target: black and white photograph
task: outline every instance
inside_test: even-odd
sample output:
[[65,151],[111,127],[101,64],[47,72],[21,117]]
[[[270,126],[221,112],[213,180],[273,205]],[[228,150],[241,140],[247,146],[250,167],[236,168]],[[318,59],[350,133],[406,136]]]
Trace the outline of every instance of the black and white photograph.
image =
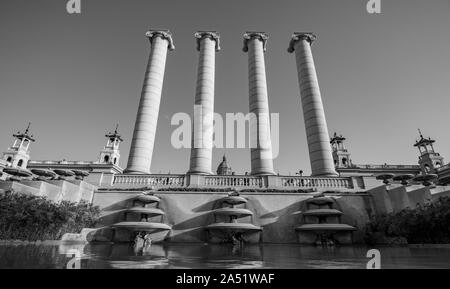
[[163,274],[166,286],[195,286],[190,288],[221,288],[225,286],[269,286],[282,281],[282,270],[287,269],[294,276],[304,269],[450,269],[450,0],[235,0],[0,0],[0,269],[50,269],[80,271],[87,269],[149,269],[153,280],[163,279]]

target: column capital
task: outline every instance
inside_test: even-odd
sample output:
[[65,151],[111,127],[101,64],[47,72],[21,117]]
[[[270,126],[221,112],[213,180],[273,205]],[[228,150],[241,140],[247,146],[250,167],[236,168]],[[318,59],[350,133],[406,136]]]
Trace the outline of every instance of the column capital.
[[149,38],[150,42],[152,42],[153,38],[156,37],[161,37],[162,39],[166,39],[168,42],[168,49],[171,51],[175,49],[175,46],[174,46],[171,32],[168,30],[154,30],[150,29],[150,30],[146,32],[145,36]]
[[197,51],[200,51],[200,41],[205,38],[210,38],[210,39],[215,41],[216,45],[215,44],[215,49],[216,51],[220,51],[220,34],[216,31],[197,31],[194,35],[194,36],[196,39],[197,47]]
[[263,45],[263,51],[266,51],[266,47],[267,41],[269,37],[268,37],[267,33],[263,32],[245,32],[243,36],[244,40],[243,41],[243,51],[246,52],[248,51],[248,41],[252,39],[258,39],[262,41]]
[[308,41],[310,44],[311,45],[317,38],[317,37],[314,33],[308,32],[294,32],[291,37],[291,38],[288,49],[287,51],[290,53],[294,52],[295,50],[294,46],[297,41],[304,40]]

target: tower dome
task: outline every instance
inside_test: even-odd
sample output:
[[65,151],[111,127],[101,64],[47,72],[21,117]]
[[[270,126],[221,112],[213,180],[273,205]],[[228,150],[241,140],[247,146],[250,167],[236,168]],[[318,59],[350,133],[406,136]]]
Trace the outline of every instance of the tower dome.
[[217,169],[217,175],[230,175],[232,174],[232,170],[230,166],[228,165],[227,160],[225,155],[224,154],[222,162],[219,165]]

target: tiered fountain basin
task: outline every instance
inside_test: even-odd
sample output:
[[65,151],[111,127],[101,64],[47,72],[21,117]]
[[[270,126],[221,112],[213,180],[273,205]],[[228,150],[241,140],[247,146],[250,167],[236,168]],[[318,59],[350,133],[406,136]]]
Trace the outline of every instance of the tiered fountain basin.
[[352,232],[357,229],[347,224],[341,224],[341,217],[344,213],[339,210],[333,208],[334,200],[328,197],[317,197],[306,200],[307,210],[302,213],[304,223],[295,229],[298,236],[299,243],[306,244],[317,244],[322,243],[323,240],[327,240],[331,241],[331,244],[349,244],[353,243],[352,238]]
[[235,206],[233,205],[238,205],[247,203],[247,199],[246,199],[243,197],[235,195],[231,195],[231,196],[226,197],[221,200],[223,205],[223,203],[229,204]]
[[313,210],[309,210],[303,213],[304,216],[340,216],[344,214],[340,211],[335,209],[311,209]]
[[140,231],[149,232],[151,233],[159,231],[169,230],[172,228],[168,225],[163,223],[145,222],[120,222],[113,225],[111,226],[114,228],[123,228],[132,231]]
[[258,226],[252,224],[246,223],[226,223],[223,222],[211,224],[205,227],[208,235],[208,242],[213,243],[227,243],[227,240],[230,240],[231,236],[238,233],[242,234],[242,237],[245,241],[245,243],[260,243],[260,235],[262,228]]
[[206,229],[211,230],[218,230],[223,231],[227,233],[233,231],[244,233],[250,231],[262,231],[261,227],[252,224],[246,223],[216,223],[206,226]]
[[352,231],[356,230],[354,227],[346,224],[304,224],[296,228],[297,231],[315,231],[319,233],[333,232],[344,231]]
[[324,209],[311,209],[306,211],[302,213],[305,223],[324,223],[326,219],[327,224],[328,223],[340,223],[340,219],[343,214],[341,211],[334,209],[330,209],[326,208]]
[[157,208],[137,207],[131,207],[133,208],[124,209],[123,212],[125,213],[127,217],[131,214],[135,214],[139,215],[142,214],[147,215],[147,218],[151,218],[156,216],[160,216],[164,215],[164,212],[161,210]]
[[250,210],[243,208],[221,208],[213,211],[213,213],[217,216],[233,217],[240,218],[251,216],[253,216],[253,214]]
[[[205,228],[207,235],[208,242],[213,243],[226,243],[231,241],[234,235],[242,239],[244,243],[259,243],[261,236],[261,227],[252,224],[253,212],[245,208],[236,208],[235,206],[247,204],[247,200],[241,196],[235,195],[231,195],[220,200],[221,206],[227,205],[231,207],[224,207],[216,209],[212,212],[214,215],[214,223],[207,226]],[[251,222],[245,222],[241,220],[247,217],[251,217],[247,220]],[[237,222],[239,218],[241,222]]]
[[[111,241],[116,242],[132,242],[137,232],[143,232],[150,235],[152,242],[160,242],[165,240],[171,229],[171,226],[163,223],[164,211],[157,207],[160,201],[158,197],[144,193],[133,198],[132,201],[132,207],[122,210],[123,214],[123,221],[114,224],[109,227],[113,230]],[[155,203],[156,207],[146,207],[150,205]],[[155,219],[160,218],[159,221]]]
[[307,200],[306,201],[307,204],[312,204],[318,206],[326,206],[330,207],[333,205],[334,201],[332,198],[328,197],[315,197]]
[[135,197],[134,202],[140,202],[146,204],[155,203],[159,203],[161,201],[159,197],[152,195],[147,195],[143,194],[141,195],[137,195],[139,196]]

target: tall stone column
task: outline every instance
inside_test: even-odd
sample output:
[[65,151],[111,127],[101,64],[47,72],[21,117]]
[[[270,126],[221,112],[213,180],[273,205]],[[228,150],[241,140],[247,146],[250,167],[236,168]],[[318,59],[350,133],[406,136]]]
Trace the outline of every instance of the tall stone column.
[[337,176],[334,165],[331,148],[330,140],[324,110],[311,48],[312,43],[317,37],[311,33],[294,33],[291,38],[288,50],[289,53],[295,52],[302,106],[305,126],[306,130],[308,147],[312,173],[312,176]]
[[249,111],[251,115],[250,133],[251,137],[256,139],[251,140],[251,175],[274,175],[272,149],[270,127],[270,119],[267,87],[264,54],[268,37],[266,33],[262,32],[246,32],[244,35],[244,44],[243,51],[248,53],[248,70],[249,92]]
[[211,166],[212,162],[213,132],[214,116],[214,99],[215,77],[215,52],[220,51],[220,37],[218,33],[213,31],[200,31],[194,34],[197,42],[197,49],[199,52],[199,59],[197,77],[197,81],[194,110],[194,120],[190,161],[190,165],[189,174],[212,174]]
[[126,173],[146,174],[150,173],[151,164],[158,117],[166,62],[167,50],[173,50],[174,47],[171,33],[167,30],[149,30],[146,34],[150,41],[151,45],[150,54],[146,70],[140,101],[135,124],[128,162]]

